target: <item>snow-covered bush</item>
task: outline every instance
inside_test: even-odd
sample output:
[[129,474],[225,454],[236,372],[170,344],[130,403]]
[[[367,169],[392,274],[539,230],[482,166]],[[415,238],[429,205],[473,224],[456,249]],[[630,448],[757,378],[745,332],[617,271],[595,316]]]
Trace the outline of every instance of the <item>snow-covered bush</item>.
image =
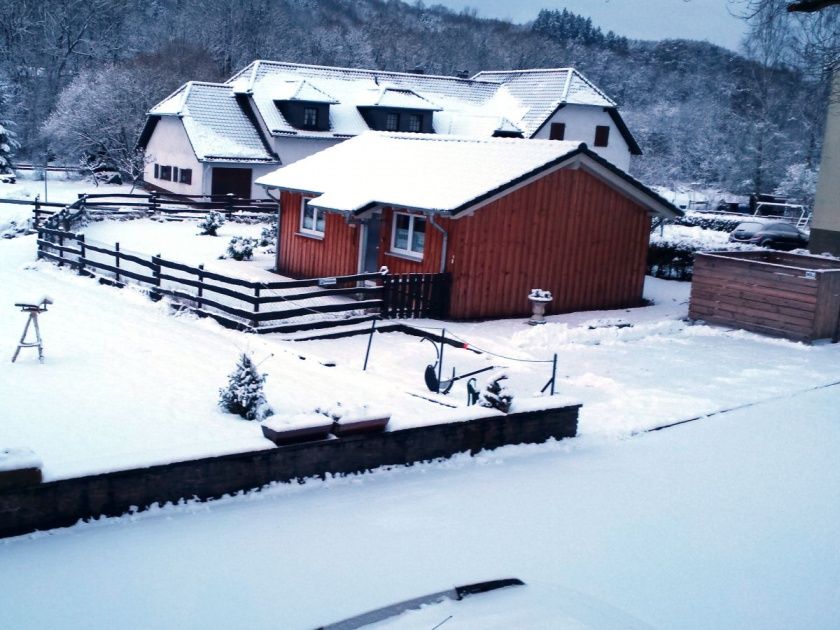
[[212,210],[198,223],[198,227],[202,230],[201,234],[204,235],[217,236],[217,231],[225,222],[223,215],[219,211]]
[[227,251],[228,256],[238,261],[249,260],[252,258],[254,249],[257,245],[257,240],[247,237],[233,236],[228,244]]
[[260,374],[249,356],[243,352],[235,369],[228,377],[228,385],[220,389],[219,404],[225,411],[238,415],[248,420],[261,420],[273,414],[271,407],[267,404],[263,390],[266,374]]
[[739,217],[722,216],[710,213],[686,212],[684,216],[674,219],[674,224],[677,225],[691,227],[699,227],[703,229],[719,231],[730,233],[734,231],[738,225],[744,221],[753,219],[749,215],[745,215],[743,218]]
[[269,226],[262,228],[259,239],[259,246],[262,247],[272,246],[276,244],[278,235],[278,226],[277,222],[272,222]]
[[729,242],[729,233],[720,231],[693,227],[666,225],[661,235],[658,230],[651,234],[647,260],[647,274],[656,277],[677,280],[691,280],[695,253],[705,251],[739,251],[756,249],[754,245]]
[[513,401],[513,394],[506,386],[503,381],[507,380],[507,374],[500,372],[491,376],[485,388],[481,393],[479,404],[483,407],[496,409],[505,413],[509,412]]

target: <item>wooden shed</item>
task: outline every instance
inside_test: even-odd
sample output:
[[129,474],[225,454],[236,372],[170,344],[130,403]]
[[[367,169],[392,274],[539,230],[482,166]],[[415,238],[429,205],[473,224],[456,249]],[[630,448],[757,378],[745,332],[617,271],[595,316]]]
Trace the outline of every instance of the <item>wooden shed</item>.
[[767,250],[743,252],[713,252],[698,254],[695,261],[689,312],[690,318],[806,342],[828,338],[836,343],[840,334],[840,260]]
[[449,273],[451,277],[450,316],[456,319],[525,316],[531,311],[527,295],[534,288],[549,290],[555,295],[550,312],[629,307],[641,304],[651,216],[674,217],[681,211],[583,145],[565,142],[506,139],[470,139],[420,134],[370,134],[360,136],[261,178],[262,186],[281,190],[277,266],[279,272],[294,276],[320,277],[374,271],[385,265],[392,273]]

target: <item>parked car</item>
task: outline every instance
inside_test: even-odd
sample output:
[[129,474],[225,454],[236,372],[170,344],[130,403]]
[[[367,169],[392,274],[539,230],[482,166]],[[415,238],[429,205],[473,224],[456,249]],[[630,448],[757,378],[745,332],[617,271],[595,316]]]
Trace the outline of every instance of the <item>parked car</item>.
[[730,242],[750,243],[765,247],[788,251],[793,249],[807,247],[809,239],[807,234],[793,225],[784,221],[775,221],[767,222],[750,221],[740,223],[730,235]]

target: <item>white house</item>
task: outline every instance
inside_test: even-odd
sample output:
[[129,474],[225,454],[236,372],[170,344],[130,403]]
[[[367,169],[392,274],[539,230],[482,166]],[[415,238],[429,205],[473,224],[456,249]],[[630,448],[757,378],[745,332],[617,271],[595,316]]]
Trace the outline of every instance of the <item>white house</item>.
[[148,185],[174,193],[216,195],[232,193],[239,197],[264,197],[264,190],[253,182],[262,175],[368,130],[445,134],[472,137],[518,137],[582,142],[621,169],[628,170],[631,155],[642,153],[622,119],[615,103],[574,68],[482,72],[469,78],[317,66],[271,61],[255,61],[223,83],[188,82],[150,110],[139,144],[146,152],[145,180]]

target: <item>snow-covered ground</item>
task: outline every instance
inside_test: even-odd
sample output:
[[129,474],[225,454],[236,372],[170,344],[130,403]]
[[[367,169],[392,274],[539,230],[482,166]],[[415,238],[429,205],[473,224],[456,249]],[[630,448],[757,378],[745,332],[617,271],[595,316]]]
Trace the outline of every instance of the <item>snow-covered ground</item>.
[[[131,191],[131,185],[117,185],[101,184],[97,186],[89,180],[76,178],[68,179],[61,174],[50,173],[45,191],[44,182],[26,178],[19,178],[15,184],[4,183],[0,182],[0,200],[5,199],[34,200],[37,195],[42,202],[47,201],[55,203],[72,203],[78,199],[79,194],[127,193]],[[16,234],[25,229],[32,217],[32,206],[6,203],[0,202],[0,237]],[[25,177],[31,177],[31,173],[24,173]]]
[[[171,315],[165,302],[154,304],[134,289],[117,290],[46,262],[34,263],[34,237],[0,241],[0,285],[5,306],[0,309],[0,350],[11,357],[26,318],[12,303],[49,294],[56,302],[42,318],[47,359],[38,365],[34,350],[25,350],[16,364],[0,360],[0,446],[33,449],[44,462],[44,477],[51,479],[272,446],[255,425],[222,413],[216,406],[217,395],[241,350],[249,350],[268,376],[267,398],[278,413],[304,413],[339,402],[346,405],[371,404],[393,410],[392,428],[438,421],[464,411],[467,379],[459,380],[448,397],[431,394],[423,383],[423,369],[436,358],[432,344],[398,332],[374,336],[368,373],[361,372],[368,337],[290,343],[274,335],[257,337],[223,329],[212,321]],[[584,435],[619,436],[721,409],[795,392],[840,379],[840,347],[828,345],[806,346],[747,333],[685,324],[689,284],[649,279],[645,294],[655,305],[639,309],[550,316],[548,325],[532,328],[519,319],[477,323],[414,321],[410,324],[440,331],[487,353],[447,347],[444,352],[444,376],[490,367],[507,371],[510,386],[519,398],[537,395],[551,376],[552,355],[558,354],[556,391],[560,400],[583,403],[579,432]],[[183,262],[221,265],[217,269],[243,277],[269,278],[270,255],[252,262],[215,261],[229,239],[196,236],[196,224],[142,221],[92,223],[86,230],[91,240],[121,241],[125,250],[161,253]],[[223,229],[246,235],[260,226],[228,223]],[[489,373],[476,376],[481,388]]]
[[472,458],[460,456],[449,461],[299,485],[279,485],[262,492],[206,504],[189,504],[0,542],[0,628],[282,628],[291,630],[311,628],[407,599],[482,580],[517,576],[528,585],[432,606],[376,626],[380,628],[464,629],[559,628],[622,630],[641,628],[803,630],[837,628],[840,575],[840,469],[835,465],[840,444],[839,387],[794,396],[663,431],[617,441],[588,438],[528,447],[508,447]]

